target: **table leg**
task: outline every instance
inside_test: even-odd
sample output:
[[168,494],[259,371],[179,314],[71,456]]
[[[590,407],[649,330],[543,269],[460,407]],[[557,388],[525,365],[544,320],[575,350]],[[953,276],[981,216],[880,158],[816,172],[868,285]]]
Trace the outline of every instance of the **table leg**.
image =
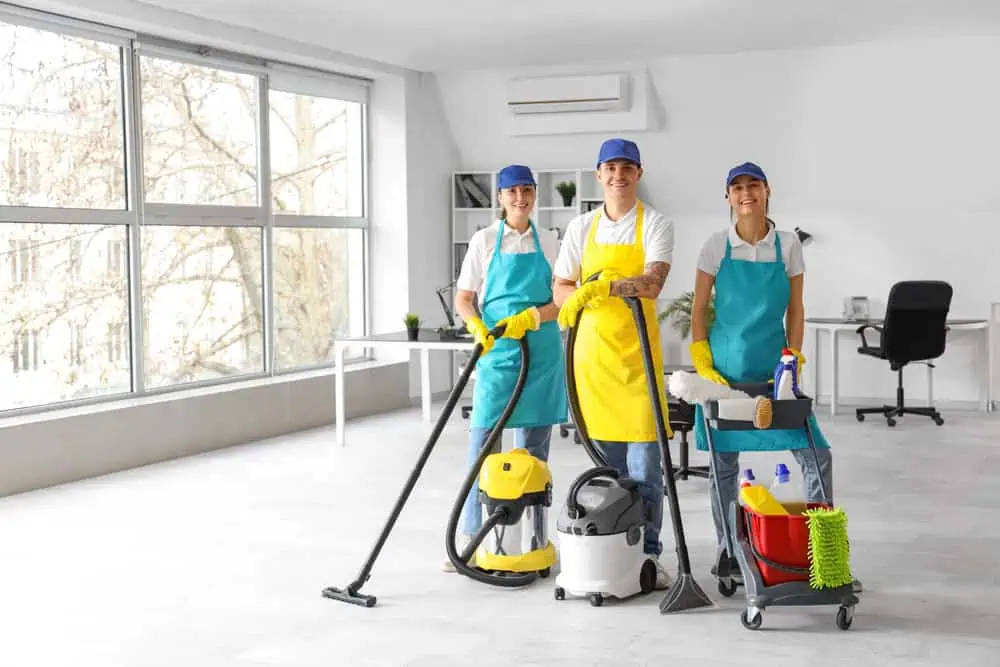
[[344,346],[339,343],[335,343],[334,355],[335,369],[335,414],[336,440],[338,445],[345,446],[345,404],[344,381]]
[[821,332],[819,327],[813,328],[813,340],[812,353],[813,357],[811,365],[812,367],[812,379],[811,386],[806,390],[812,392],[816,400],[819,400],[820,386],[820,375],[819,371],[820,351],[820,334]]
[[834,328],[830,332],[830,357],[831,361],[830,378],[830,387],[831,391],[830,404],[830,415],[836,415],[837,409],[838,393],[839,367],[838,330]]
[[993,370],[993,348],[990,324],[983,329],[983,336],[985,347],[985,358],[986,362],[984,366],[985,378],[985,396],[984,411],[988,413],[992,411],[992,392]]
[[927,374],[928,396],[928,407],[933,407],[933,366],[930,362],[927,365]]
[[429,422],[432,420],[431,409],[431,399],[429,349],[425,347],[420,350],[421,370],[421,397],[423,417],[424,422]]

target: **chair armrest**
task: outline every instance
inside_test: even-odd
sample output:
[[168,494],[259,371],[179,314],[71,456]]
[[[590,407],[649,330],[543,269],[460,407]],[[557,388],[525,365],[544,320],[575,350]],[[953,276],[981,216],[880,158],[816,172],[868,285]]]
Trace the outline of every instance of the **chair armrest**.
[[880,334],[882,333],[882,328],[876,325],[870,324],[865,324],[858,327],[856,331],[861,337],[863,347],[870,347],[868,344],[864,333],[866,329],[873,329]]

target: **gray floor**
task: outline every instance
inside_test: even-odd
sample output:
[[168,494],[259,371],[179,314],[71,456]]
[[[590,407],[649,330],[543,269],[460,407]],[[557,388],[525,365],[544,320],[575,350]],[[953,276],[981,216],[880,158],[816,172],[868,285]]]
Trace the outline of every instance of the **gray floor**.
[[[412,410],[350,423],[347,449],[334,446],[332,429],[303,434],[0,500],[0,665],[217,667],[411,665],[662,665],[671,658],[711,665],[1000,665],[1000,483],[1000,417],[968,413],[947,414],[944,428],[914,417],[891,430],[878,420],[859,424],[850,417],[820,418],[835,450],[837,500],[849,513],[854,570],[867,586],[850,632],[836,630],[833,607],[769,609],[761,632],[741,628],[739,597],[723,601],[708,574],[713,544],[705,480],[679,482],[684,520],[697,579],[718,606],[685,615],[659,615],[660,594],[593,609],[585,600],[553,601],[552,578],[524,590],[494,589],[441,571],[443,525],[464,466],[464,421],[454,418],[364,590],[380,596],[377,608],[366,609],[323,599],[320,589],[352,580],[429,430]],[[552,454],[558,511],[566,485],[588,465],[581,449],[556,436]],[[745,459],[765,474],[781,456],[757,455]],[[676,567],[668,537],[668,570]]]

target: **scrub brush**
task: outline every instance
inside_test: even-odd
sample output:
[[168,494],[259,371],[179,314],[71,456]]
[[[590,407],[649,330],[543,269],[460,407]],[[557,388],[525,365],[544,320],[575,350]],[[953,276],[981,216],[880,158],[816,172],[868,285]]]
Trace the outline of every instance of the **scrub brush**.
[[810,586],[815,589],[834,588],[852,584],[852,577],[849,560],[850,550],[847,529],[847,516],[841,508],[817,508],[804,511],[808,520],[810,576]]

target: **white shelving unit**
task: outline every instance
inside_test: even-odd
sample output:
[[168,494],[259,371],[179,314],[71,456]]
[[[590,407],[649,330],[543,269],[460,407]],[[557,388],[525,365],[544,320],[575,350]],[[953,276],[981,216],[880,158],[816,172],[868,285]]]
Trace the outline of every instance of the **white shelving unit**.
[[[533,171],[537,184],[536,206],[530,217],[541,231],[548,230],[557,234],[561,238],[569,222],[578,215],[600,205],[603,200],[592,169],[540,169]],[[469,170],[454,172],[452,178],[452,235],[452,281],[457,279],[469,240],[476,231],[491,225],[500,213],[496,195],[496,171]],[[572,182],[577,190],[568,205],[555,187],[562,182]]]

